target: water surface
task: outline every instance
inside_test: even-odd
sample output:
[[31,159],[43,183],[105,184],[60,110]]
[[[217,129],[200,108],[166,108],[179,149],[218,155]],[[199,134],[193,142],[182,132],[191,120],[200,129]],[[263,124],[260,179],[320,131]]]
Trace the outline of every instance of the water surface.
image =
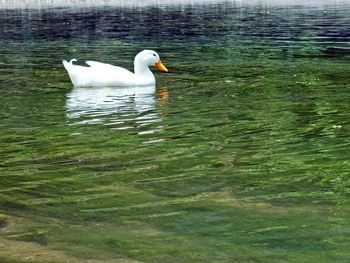
[[[78,8],[0,9],[0,132],[0,260],[7,262],[271,262],[346,262],[350,261],[349,226],[350,88],[349,81],[350,5],[338,2],[323,3],[319,5],[292,5],[219,3],[209,5],[115,6],[88,6]],[[171,74],[156,73],[157,86],[140,88],[73,88],[61,63],[61,59],[95,60],[123,66],[132,69],[133,58],[139,50],[156,49]]]

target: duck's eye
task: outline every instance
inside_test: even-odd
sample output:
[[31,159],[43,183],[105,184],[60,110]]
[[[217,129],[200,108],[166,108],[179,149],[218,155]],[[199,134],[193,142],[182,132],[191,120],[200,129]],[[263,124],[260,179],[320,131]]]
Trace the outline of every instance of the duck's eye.
[[153,54],[153,56],[156,56],[156,54]]

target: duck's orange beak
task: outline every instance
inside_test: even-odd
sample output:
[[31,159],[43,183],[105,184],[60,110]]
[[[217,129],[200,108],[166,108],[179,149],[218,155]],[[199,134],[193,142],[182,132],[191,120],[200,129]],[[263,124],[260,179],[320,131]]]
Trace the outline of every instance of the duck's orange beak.
[[168,72],[168,69],[164,66],[160,60],[160,59],[156,62],[155,67],[157,67],[160,71],[167,72]]

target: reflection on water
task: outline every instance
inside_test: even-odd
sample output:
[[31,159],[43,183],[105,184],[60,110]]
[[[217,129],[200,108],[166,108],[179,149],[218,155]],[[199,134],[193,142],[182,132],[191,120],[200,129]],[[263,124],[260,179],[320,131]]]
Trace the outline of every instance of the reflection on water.
[[[134,87],[74,87],[67,95],[66,105],[67,115],[72,125],[77,124],[102,124],[108,126],[112,129],[120,130],[125,129],[141,127],[146,127],[161,120],[156,97],[156,86],[136,86]],[[143,129],[142,133],[154,132],[153,128],[149,131]],[[164,98],[159,98],[159,102],[164,101]]]
[[30,0],[23,1],[13,0],[4,0],[0,2],[0,8],[30,8],[75,7],[91,7],[93,6],[98,7],[103,5],[107,6],[128,7],[164,6],[175,5],[185,5],[208,4],[216,4],[224,2],[230,2],[238,6],[261,5],[277,5],[320,6],[327,4],[346,4],[346,0],[306,0],[308,1],[302,0],[161,0],[163,1],[155,0],[140,0],[136,1],[124,0],[113,1],[109,0],[73,0],[69,1],[65,0],[46,1]]

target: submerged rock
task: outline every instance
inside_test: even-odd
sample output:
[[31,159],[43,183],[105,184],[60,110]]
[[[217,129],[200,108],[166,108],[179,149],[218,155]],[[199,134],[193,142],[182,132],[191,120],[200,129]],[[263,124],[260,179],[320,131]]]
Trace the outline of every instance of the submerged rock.
[[0,213],[0,228],[5,226],[7,223],[8,217],[5,215]]
[[27,231],[19,233],[7,235],[7,238],[14,240],[31,242],[35,242],[41,245],[45,246],[48,244],[48,240],[46,234],[48,234],[44,231],[38,230],[34,230],[30,231]]

